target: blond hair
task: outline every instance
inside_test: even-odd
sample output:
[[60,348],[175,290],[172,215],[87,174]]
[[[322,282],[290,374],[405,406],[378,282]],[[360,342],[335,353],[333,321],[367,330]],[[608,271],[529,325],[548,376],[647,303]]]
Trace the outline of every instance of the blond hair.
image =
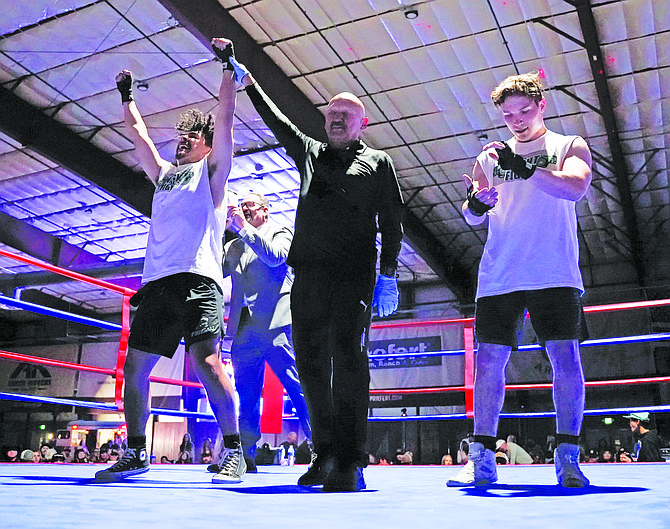
[[539,76],[539,72],[534,71],[525,74],[510,76],[501,82],[491,93],[491,98],[496,106],[502,105],[506,98],[512,95],[520,95],[530,97],[538,104],[544,98],[543,93],[542,84]]

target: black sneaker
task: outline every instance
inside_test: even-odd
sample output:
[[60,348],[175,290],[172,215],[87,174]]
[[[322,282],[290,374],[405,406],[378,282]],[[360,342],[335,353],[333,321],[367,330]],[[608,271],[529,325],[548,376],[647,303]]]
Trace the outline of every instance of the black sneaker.
[[328,475],[323,485],[323,492],[357,492],[366,489],[366,485],[363,474],[363,469],[354,463],[346,465],[335,465],[335,467]]
[[145,446],[138,448],[128,448],[125,452],[122,458],[111,467],[107,469],[99,471],[95,474],[95,479],[101,481],[116,481],[144,473],[149,472],[150,463]]
[[300,486],[312,486],[323,485],[327,477],[332,470],[334,465],[334,458],[327,456],[318,456],[316,453],[312,452],[312,461],[309,466],[307,472],[299,478],[297,484]]

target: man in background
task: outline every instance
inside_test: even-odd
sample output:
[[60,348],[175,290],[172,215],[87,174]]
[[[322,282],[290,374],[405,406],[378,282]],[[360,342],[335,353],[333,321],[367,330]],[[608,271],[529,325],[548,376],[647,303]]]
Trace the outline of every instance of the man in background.
[[649,429],[650,423],[650,416],[648,412],[636,412],[625,416],[629,421],[630,428],[636,442],[633,450],[630,455],[621,455],[621,462],[664,462],[665,460],[661,453],[661,447],[662,441],[655,429]]
[[311,440],[311,430],[307,407],[298,376],[292,342],[290,294],[293,283],[293,272],[286,262],[293,235],[291,229],[280,226],[269,220],[270,205],[267,197],[253,192],[246,195],[239,206],[229,206],[227,228],[239,235],[225,246],[224,276],[230,276],[232,281],[231,299],[226,334],[232,340],[231,357],[239,400],[239,425],[242,444],[248,472],[256,472],[256,443],[260,438],[261,400],[266,361],[284,387],[299,418],[305,436]]

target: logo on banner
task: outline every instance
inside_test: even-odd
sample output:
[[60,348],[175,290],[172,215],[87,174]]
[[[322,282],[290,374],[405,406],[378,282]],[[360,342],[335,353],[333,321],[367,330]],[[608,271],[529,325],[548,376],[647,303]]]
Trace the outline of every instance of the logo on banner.
[[52,376],[45,366],[26,363],[20,363],[12,373],[7,384],[9,388],[21,390],[22,389],[39,390],[51,386],[52,382]]
[[[436,336],[370,341],[368,347],[369,365],[370,369],[410,368],[414,367],[437,366],[442,365],[442,356],[421,356],[420,353],[427,352],[442,351],[441,336]],[[375,356],[394,354],[406,354],[409,353],[418,353],[415,355],[405,357],[379,358],[375,358]]]

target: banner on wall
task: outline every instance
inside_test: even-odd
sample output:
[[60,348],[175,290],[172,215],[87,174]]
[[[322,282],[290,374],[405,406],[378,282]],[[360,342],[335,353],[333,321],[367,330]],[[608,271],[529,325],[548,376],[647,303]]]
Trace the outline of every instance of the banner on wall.
[[419,368],[420,367],[442,365],[442,357],[438,356],[414,356],[402,358],[375,358],[375,356],[393,354],[433,352],[442,350],[440,335],[432,336],[404,338],[396,338],[390,339],[369,341],[368,348],[369,365],[370,369]]
[[[459,385],[464,381],[464,355],[432,356],[422,356],[420,353],[463,349],[463,329],[461,325],[448,324],[436,325],[399,325],[371,327],[368,350],[372,389],[400,388],[414,388]],[[403,354],[405,353],[419,353],[414,356],[399,358],[375,358],[375,355],[394,354]]]
[[[76,382],[75,372],[70,369],[6,359],[0,359],[0,391],[8,393],[34,395],[54,397],[69,397],[73,395]],[[65,346],[31,347],[18,348],[12,352],[33,356],[54,359],[66,362],[77,362],[78,347],[74,345],[63,345]]]
[[54,377],[46,366],[29,363],[18,363],[15,368],[10,374],[6,384],[6,389],[10,392],[17,392],[22,393],[27,392],[36,394],[44,390],[50,389],[54,381]]
[[[114,399],[115,379],[109,375],[90,373],[81,373],[78,384],[78,395],[82,397],[104,399]],[[118,343],[112,342],[108,343],[98,343],[82,344],[82,364],[110,368],[115,368],[118,352]],[[183,380],[184,347],[180,344],[173,358],[161,357],[152,371],[152,376],[179,380]],[[181,386],[158,383],[151,383],[151,397],[181,396]]]

